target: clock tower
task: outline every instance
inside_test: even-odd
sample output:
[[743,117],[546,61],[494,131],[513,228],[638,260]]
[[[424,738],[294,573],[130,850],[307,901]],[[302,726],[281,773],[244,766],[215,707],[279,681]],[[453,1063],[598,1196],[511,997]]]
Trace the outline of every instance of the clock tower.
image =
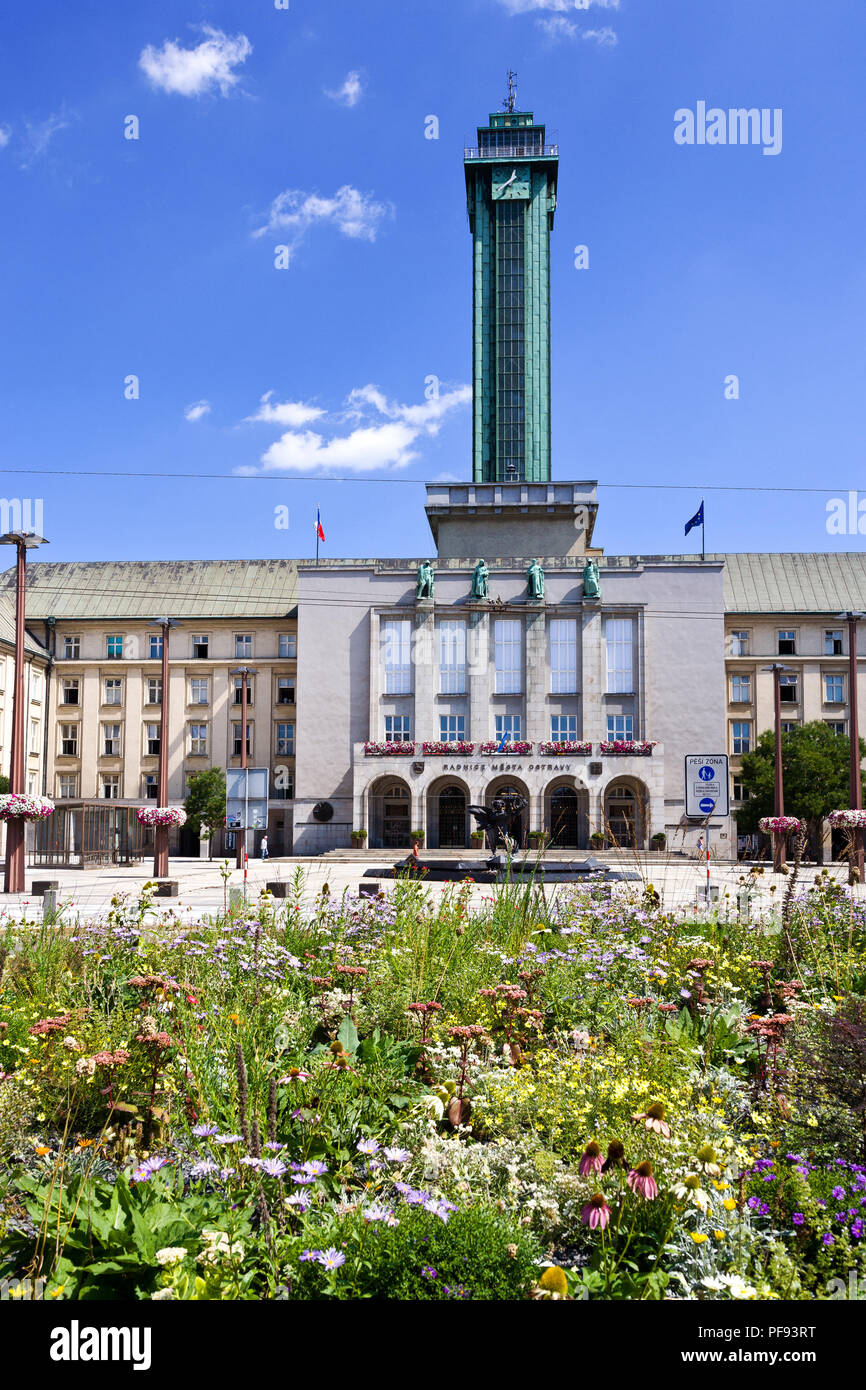
[[556,205],[558,147],[545,144],[545,126],[536,123],[532,113],[516,111],[513,88],[504,112],[490,114],[489,125],[477,128],[477,146],[466,149],[464,158],[469,221],[473,239],[473,482],[546,482],[550,480],[550,274],[549,241]]

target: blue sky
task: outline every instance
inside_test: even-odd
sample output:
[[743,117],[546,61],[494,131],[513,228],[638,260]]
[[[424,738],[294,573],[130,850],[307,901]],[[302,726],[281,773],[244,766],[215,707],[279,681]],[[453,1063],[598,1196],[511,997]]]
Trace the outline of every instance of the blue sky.
[[[559,207],[553,241],[553,476],[599,479],[601,507],[595,540],[610,553],[684,551],[683,524],[706,495],[708,550],[862,549],[864,537],[828,535],[825,503],[862,481],[866,294],[862,76],[866,13],[861,3],[754,0],[321,0],[161,3],[142,6],[48,0],[5,13],[0,30],[0,465],[3,496],[44,498],[45,559],[269,557],[313,554],[316,504],[321,504],[328,556],[430,554],[423,481],[470,477],[471,249],[463,192],[462,147],[504,98],[508,66],[517,68],[519,107],[534,110],[560,145]],[[782,109],[782,150],[675,143],[675,112],[698,105]],[[711,486],[818,488],[813,492],[710,491]],[[574,269],[575,246],[589,246],[589,269]],[[427,116],[439,118],[439,140],[424,139]],[[727,376],[739,377],[739,399],[725,399]],[[273,526],[278,506],[289,508],[289,530]],[[425,400],[425,381],[439,379],[439,401]],[[129,375],[140,379],[138,400],[123,395]],[[288,269],[275,268],[276,246],[288,246]],[[137,117],[139,139],[124,139],[127,117]]]

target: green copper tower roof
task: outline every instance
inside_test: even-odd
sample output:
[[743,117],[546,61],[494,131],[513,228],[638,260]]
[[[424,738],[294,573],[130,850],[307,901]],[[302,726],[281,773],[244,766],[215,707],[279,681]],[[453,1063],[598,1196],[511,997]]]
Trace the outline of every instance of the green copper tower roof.
[[550,481],[550,238],[556,206],[558,146],[546,144],[545,126],[536,122],[533,113],[510,110],[490,114],[488,125],[477,128],[477,145],[464,150],[468,213],[473,244],[473,482]]

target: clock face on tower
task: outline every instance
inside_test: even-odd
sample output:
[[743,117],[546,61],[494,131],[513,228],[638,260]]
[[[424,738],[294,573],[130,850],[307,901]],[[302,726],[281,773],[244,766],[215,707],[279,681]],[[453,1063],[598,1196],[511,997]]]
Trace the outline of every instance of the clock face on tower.
[[529,200],[531,191],[530,182],[530,172],[528,168],[520,166],[496,165],[492,171],[492,196],[494,200],[517,199]]

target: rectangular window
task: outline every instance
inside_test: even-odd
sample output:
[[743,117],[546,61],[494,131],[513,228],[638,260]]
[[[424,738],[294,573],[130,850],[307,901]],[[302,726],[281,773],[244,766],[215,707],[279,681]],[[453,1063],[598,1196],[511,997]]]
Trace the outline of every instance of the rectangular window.
[[122,726],[118,724],[107,724],[102,724],[103,746],[103,755],[116,757],[121,755],[121,742]]
[[741,755],[749,752],[751,745],[751,721],[734,721],[731,726],[732,750],[733,755]]
[[495,619],[494,627],[495,694],[519,694],[522,690],[522,637],[520,620],[510,619]]
[[79,724],[61,724],[61,754],[64,756],[78,756]]
[[634,724],[633,715],[607,715],[607,738],[611,741],[632,741],[634,736]]
[[796,654],[796,639],[795,630],[778,630],[778,645],[777,647],[779,655],[792,655]]
[[297,638],[295,633],[290,634],[284,633],[279,635],[278,640],[278,653],[280,658],[284,659],[293,660],[297,660]]
[[30,740],[29,749],[30,753],[38,753],[40,745],[40,726],[38,720],[30,720]]
[[750,703],[751,699],[751,677],[748,675],[734,675],[731,679],[731,703]]
[[735,630],[731,632],[731,656],[749,656],[749,632],[746,630]]
[[508,742],[520,741],[521,735],[521,728],[522,724],[520,715],[504,714],[497,714],[495,718],[495,737],[498,742],[506,741],[506,747]]
[[146,753],[150,756],[154,756],[160,754],[161,734],[161,727],[159,723],[149,723],[145,725],[146,739]]
[[443,620],[439,625],[440,681],[440,692],[444,694],[463,694],[466,690],[466,623],[461,620]]
[[779,679],[780,681],[780,699],[781,703],[797,703],[798,697],[798,676],[781,674]]
[[830,656],[839,656],[843,654],[843,639],[841,630],[825,630],[824,637],[824,654]]
[[576,729],[577,721],[575,715],[553,715],[551,719],[551,742],[570,742],[576,740]]
[[146,698],[145,703],[148,705],[159,705],[162,701],[162,681],[161,677],[149,677],[146,682]]
[[252,657],[252,634],[235,634],[235,657],[238,659],[246,659]]
[[384,720],[385,728],[385,740],[389,742],[411,742],[411,718],[407,715],[387,715]]
[[782,733],[790,733],[799,727],[799,721],[790,721],[780,720],[780,728]]
[[549,631],[551,682],[551,691],[555,694],[571,694],[577,692],[577,622],[572,619],[555,619],[550,622]]
[[607,693],[628,693],[634,690],[633,663],[633,622],[631,618],[606,618],[605,629],[607,660]]
[[385,619],[381,625],[380,639],[385,678],[385,694],[411,694],[411,625],[408,619]]
[[191,723],[189,726],[189,732],[190,742],[189,747],[191,756],[207,756],[207,751],[208,725],[205,723]]
[[64,640],[63,655],[64,659],[71,659],[76,660],[80,659],[80,636],[65,636]]
[[74,774],[66,774],[60,776],[58,780],[58,795],[60,799],[74,799],[77,793],[77,776]]
[[294,756],[294,722],[288,723],[277,723],[275,730],[275,751],[277,755],[288,756]]
[[824,699],[825,703],[844,703],[844,679],[842,674],[829,674],[824,676]]
[[207,659],[209,652],[209,638],[208,634],[197,634],[191,636],[192,652],[193,659]]
[[143,781],[143,791],[144,799],[155,801],[158,799],[158,776],[155,774],[145,774]]
[[122,635],[112,635],[106,637],[106,650],[108,659],[119,659],[123,657],[123,639]]
[[[232,734],[233,756],[240,757],[242,752],[241,741],[241,736],[242,726],[241,722],[232,723]],[[248,722],[246,726],[246,752],[248,758],[251,755],[252,733],[252,724]]]
[[747,799],[743,782],[735,777],[732,781],[732,791],[731,798],[734,803],[741,803]]
[[825,722],[834,734],[840,736],[844,736],[847,731],[847,726],[846,721],[827,720]]
[[41,672],[37,669],[31,668],[31,700],[35,702],[41,702]]
[[440,718],[440,740],[446,742],[464,741],[465,737],[465,716],[442,714]]
[[194,705],[202,705],[207,706],[209,703],[209,680],[206,678],[192,678],[190,684],[190,703]]
[[64,679],[62,682],[62,704],[67,705],[78,705],[80,702],[80,683],[78,679]]
[[119,706],[122,704],[122,691],[123,683],[121,679],[106,679],[104,682],[104,702],[106,705]]
[[[235,705],[241,705],[243,701],[243,677],[234,677],[234,695],[233,699]],[[248,676],[246,681],[247,691],[247,704],[248,708],[252,707],[254,700],[254,679]]]
[[118,774],[101,775],[101,795],[103,799],[118,799],[120,792],[120,778]]
[[163,634],[148,634],[149,655],[149,659],[162,659],[163,651]]
[[277,705],[294,705],[295,701],[295,677],[277,677]]

